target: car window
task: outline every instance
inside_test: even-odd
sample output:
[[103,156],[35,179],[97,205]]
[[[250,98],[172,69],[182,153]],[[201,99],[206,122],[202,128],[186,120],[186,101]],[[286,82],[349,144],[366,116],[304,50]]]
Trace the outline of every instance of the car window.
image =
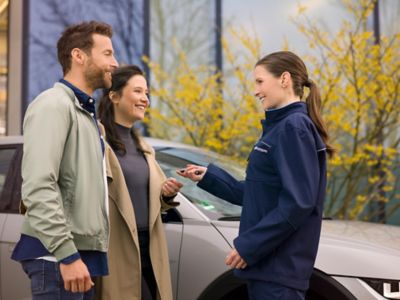
[[156,157],[160,165],[167,177],[175,177],[184,184],[184,185],[180,192],[184,195],[205,214],[210,218],[216,220],[220,219],[233,220],[237,220],[241,213],[241,207],[230,203],[224,200],[214,196],[207,192],[201,189],[193,182],[176,174],[176,170],[184,167],[188,164],[196,164],[206,166],[211,162],[225,169],[238,179],[243,179],[238,177],[245,173],[240,167],[233,164],[232,161],[229,166],[225,157],[210,153],[207,152],[203,153],[183,148],[182,149],[174,148],[160,148],[156,149]]
[[[227,171],[234,177],[239,180],[244,180],[245,176],[245,167],[237,163],[230,158],[210,151],[201,149],[183,148],[165,147],[159,148],[155,147],[155,150],[160,154],[169,155],[169,161],[173,161],[174,159],[189,162],[193,164],[201,165],[206,166],[211,163],[215,164]],[[187,165],[182,165],[183,168]]]
[[16,145],[9,148],[0,148],[0,212],[11,213],[19,213],[19,208],[21,196],[21,186],[22,182],[21,171],[22,149],[22,145]]

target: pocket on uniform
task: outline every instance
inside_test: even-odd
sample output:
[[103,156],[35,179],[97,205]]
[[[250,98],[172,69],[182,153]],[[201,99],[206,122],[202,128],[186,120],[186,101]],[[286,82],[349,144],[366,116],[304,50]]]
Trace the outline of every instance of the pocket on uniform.
[[274,172],[273,162],[272,157],[272,151],[275,149],[271,145],[261,140],[259,140],[253,147],[248,159],[248,165],[246,170],[247,178],[260,178],[258,177],[264,178],[266,173]]
[[271,151],[272,147],[272,146],[263,141],[258,141],[254,147],[254,151],[256,151],[260,153],[268,154]]
[[24,272],[27,274],[30,279],[31,283],[31,288],[32,294],[35,294],[44,290],[45,282],[45,261],[41,259],[32,259],[34,260],[29,260],[23,261],[21,262]]

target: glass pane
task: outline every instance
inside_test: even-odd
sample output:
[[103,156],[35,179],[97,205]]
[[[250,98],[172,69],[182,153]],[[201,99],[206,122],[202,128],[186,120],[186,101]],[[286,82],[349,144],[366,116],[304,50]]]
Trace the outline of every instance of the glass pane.
[[6,116],[7,94],[7,80],[8,70],[7,63],[8,37],[8,0],[0,0],[0,136],[6,135]]
[[197,151],[188,149],[172,148],[158,148],[156,153],[156,157],[162,169],[167,177],[174,177],[184,184],[184,185],[180,192],[184,195],[206,215],[213,220],[226,219],[237,220],[241,213],[241,207],[230,203],[224,200],[214,196],[198,187],[195,183],[190,180],[177,175],[176,170],[184,167],[188,164],[208,165],[209,161],[223,168],[233,175],[238,179],[243,179],[244,172],[240,166],[237,166],[233,163],[227,164],[227,159],[224,157],[211,152],[203,151]]
[[386,35],[392,37],[400,32],[400,1],[396,0],[382,0],[380,3],[380,16],[381,34]]
[[76,0],[42,0],[38,1],[29,1],[29,37],[28,58],[29,66],[27,99],[23,99],[29,104],[36,96],[44,90],[49,88],[62,77],[62,71],[57,56],[56,44],[61,34],[67,26],[91,20],[95,20],[107,23],[111,25],[113,29],[113,44],[116,58],[120,64],[140,64],[143,51],[143,0],[88,0],[84,1]]
[[2,192],[5,180],[10,163],[12,157],[15,151],[15,149],[0,149],[0,193]]
[[[0,212],[13,213],[18,213],[21,196],[21,186],[22,180],[21,175],[20,164],[22,156],[22,146],[19,146],[17,153],[15,148],[6,148],[0,149]],[[9,168],[11,164],[13,167]]]

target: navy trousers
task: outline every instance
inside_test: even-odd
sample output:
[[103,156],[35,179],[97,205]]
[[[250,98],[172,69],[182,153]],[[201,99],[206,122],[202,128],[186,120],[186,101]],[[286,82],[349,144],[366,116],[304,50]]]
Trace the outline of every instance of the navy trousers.
[[59,264],[55,262],[52,262],[40,259],[35,259],[31,260],[20,261],[25,272],[29,277],[31,281],[31,286],[32,300],[92,300],[94,293],[94,288],[85,293],[74,293],[64,290],[64,283],[59,268]]
[[305,300],[305,291],[298,290],[294,289],[278,284],[271,282],[262,281],[254,280],[249,280],[247,284],[248,288],[249,299],[252,300]]

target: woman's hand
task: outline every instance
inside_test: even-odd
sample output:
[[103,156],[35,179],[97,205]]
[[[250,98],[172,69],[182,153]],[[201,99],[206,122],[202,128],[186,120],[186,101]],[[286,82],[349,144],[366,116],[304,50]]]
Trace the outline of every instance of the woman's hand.
[[172,197],[176,195],[179,191],[183,185],[182,183],[178,181],[174,178],[170,177],[163,183],[162,190],[162,196],[165,197]]
[[232,268],[240,269],[244,269],[247,265],[247,263],[243,260],[239,254],[236,249],[232,249],[230,253],[227,256],[224,263]]
[[205,172],[206,174],[207,169],[206,167],[188,164],[186,168],[178,170],[177,169],[177,174],[181,175],[180,176],[188,178],[193,181],[196,182],[201,181],[204,176]]

